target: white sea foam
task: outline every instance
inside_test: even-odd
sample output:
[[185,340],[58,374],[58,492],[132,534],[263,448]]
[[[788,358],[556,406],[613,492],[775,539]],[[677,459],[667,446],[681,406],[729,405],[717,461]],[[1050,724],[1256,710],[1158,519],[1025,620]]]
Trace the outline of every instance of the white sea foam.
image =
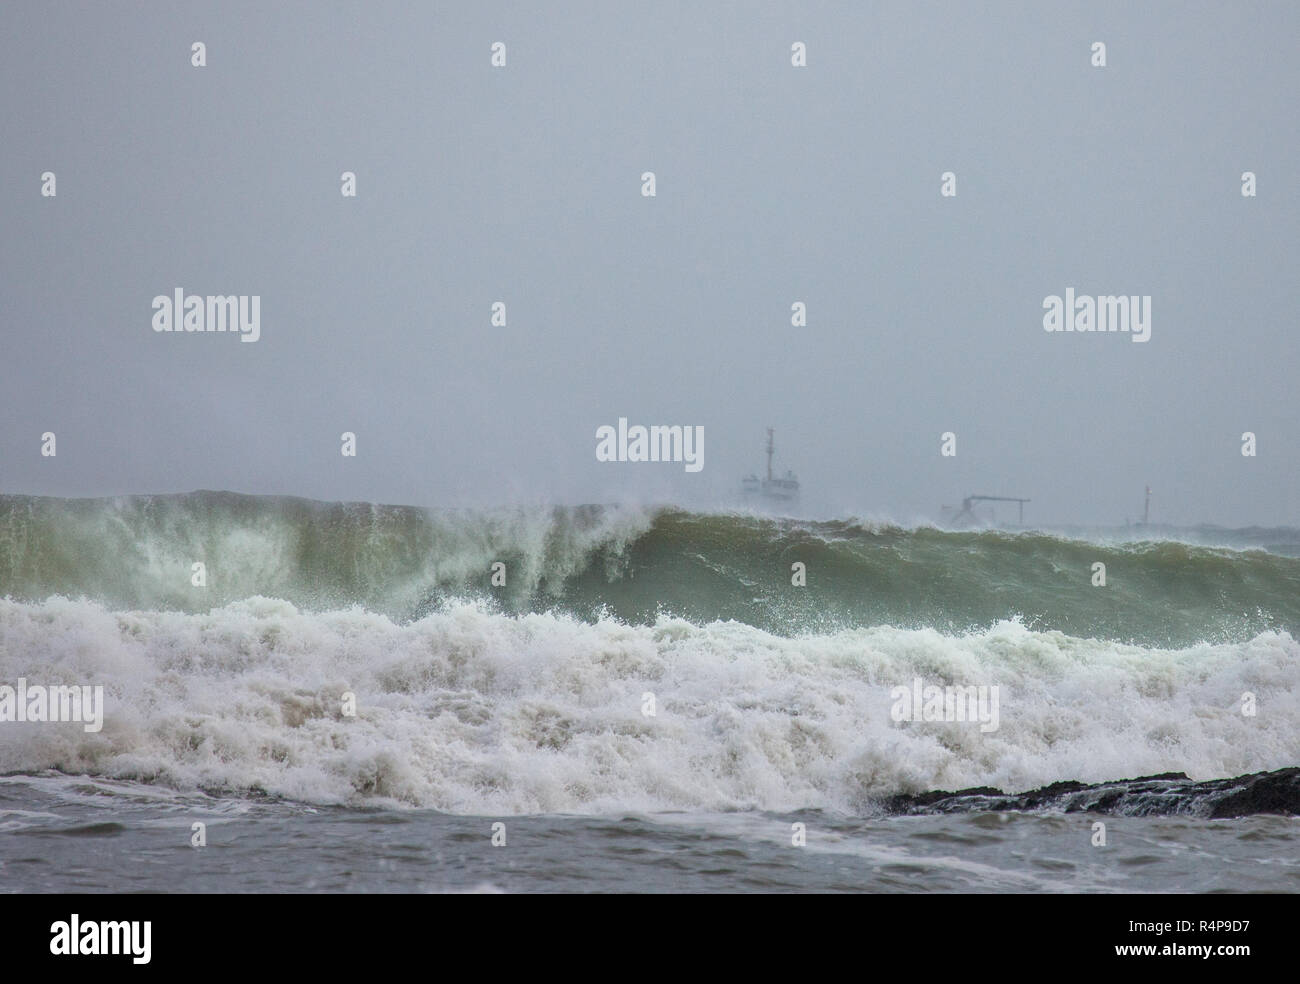
[[[699,626],[665,616],[649,627],[548,615],[508,616],[466,601],[405,625],[362,609],[308,614],[283,601],[256,597],[201,614],[111,611],[96,603],[54,597],[39,605],[0,600],[0,682],[22,676],[103,684],[107,708],[102,733],[87,735],[77,724],[0,724],[0,773],[52,770],[190,789],[257,790],[312,803],[392,801],[466,814],[821,808],[863,813],[878,795],[986,785],[1017,791],[1068,778],[1091,782],[1177,770],[1203,780],[1289,766],[1300,760],[1300,645],[1287,633],[1264,632],[1247,642],[1162,650],[1035,632],[1012,620],[965,636],[881,627],[786,639],[733,621]],[[1001,688],[1001,723],[993,734],[963,722],[894,723],[890,690],[915,679]],[[1258,714],[1242,715],[1241,696],[1248,690],[1257,696]],[[356,718],[340,711],[344,691],[357,694]],[[642,715],[643,693],[656,694],[657,716]]]

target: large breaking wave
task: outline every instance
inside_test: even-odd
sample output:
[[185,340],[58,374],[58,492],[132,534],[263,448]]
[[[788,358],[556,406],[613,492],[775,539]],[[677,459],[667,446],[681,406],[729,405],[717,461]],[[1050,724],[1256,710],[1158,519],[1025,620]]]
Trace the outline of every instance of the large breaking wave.
[[[505,612],[566,611],[588,620],[609,616],[645,625],[667,612],[697,623],[732,619],[782,635],[886,624],[960,632],[1019,616],[1031,628],[1154,645],[1240,640],[1270,629],[1295,631],[1300,622],[1300,558],[1268,551],[1193,544],[1177,540],[1099,540],[1037,532],[955,531],[862,523],[794,521],[748,515],[605,507],[462,512],[204,492],[185,495],[82,500],[0,496],[0,595],[31,602],[56,595],[100,601],[113,608],[201,611],[257,595],[282,599],[314,612],[358,605],[402,621],[420,617],[450,598],[484,598]],[[191,586],[191,564],[206,564],[207,587]],[[1107,587],[1093,587],[1091,570],[1097,561],[1106,564]],[[791,565],[806,565],[807,587],[791,586]],[[492,564],[505,564],[505,587],[491,585]]]
[[[103,500],[0,498],[0,683],[103,684],[108,707],[102,732],[90,735],[78,724],[6,724],[0,738],[0,772],[89,774],[240,795],[267,794],[316,803],[397,802],[469,814],[820,808],[861,814],[898,795],[981,786],[1019,792],[1064,779],[1094,782],[1180,771],[1197,781],[1283,768],[1300,762],[1300,647],[1294,639],[1300,560],[1280,554],[1172,541],[1104,542],[1040,533],[975,532],[614,508],[458,513],[210,493]],[[919,678],[931,683],[1000,687],[1000,728],[986,735],[966,722],[894,722],[890,690]],[[208,588],[190,585],[192,562],[207,564]],[[1107,564],[1108,587],[1091,586],[1091,563]],[[793,562],[807,564],[807,587],[789,584]],[[491,564],[506,563],[507,586],[490,585]],[[343,713],[343,694],[355,694],[356,716]],[[1242,714],[1243,694],[1254,695],[1256,714]]]

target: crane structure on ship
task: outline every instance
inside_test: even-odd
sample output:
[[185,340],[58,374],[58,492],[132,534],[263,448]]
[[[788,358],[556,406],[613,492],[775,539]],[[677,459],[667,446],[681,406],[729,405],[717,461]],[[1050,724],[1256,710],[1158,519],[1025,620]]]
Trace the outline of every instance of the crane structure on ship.
[[1023,507],[1026,502],[1031,502],[1028,498],[982,495],[969,495],[963,499],[961,509],[952,518],[952,522],[956,523],[967,519],[973,523],[979,521],[973,510],[974,503],[988,501],[1014,502],[1018,503],[1019,511],[1018,525],[1023,525]]

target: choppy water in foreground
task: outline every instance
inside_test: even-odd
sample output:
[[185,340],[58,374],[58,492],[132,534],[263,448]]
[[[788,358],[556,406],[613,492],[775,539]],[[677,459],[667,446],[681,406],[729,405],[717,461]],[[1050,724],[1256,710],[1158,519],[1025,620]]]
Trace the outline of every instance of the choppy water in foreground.
[[[693,892],[697,891],[942,892],[1300,892],[1300,820],[1262,816],[1229,821],[995,813],[860,820],[807,811],[795,814],[747,813],[601,817],[543,816],[506,818],[506,846],[491,846],[493,817],[451,816],[426,810],[355,809],[171,795],[133,784],[56,778],[0,780],[0,892]],[[191,823],[206,822],[208,847],[191,848]],[[1092,847],[1093,822],[1107,823],[1107,847]],[[806,824],[807,846],[790,846],[791,824]]]

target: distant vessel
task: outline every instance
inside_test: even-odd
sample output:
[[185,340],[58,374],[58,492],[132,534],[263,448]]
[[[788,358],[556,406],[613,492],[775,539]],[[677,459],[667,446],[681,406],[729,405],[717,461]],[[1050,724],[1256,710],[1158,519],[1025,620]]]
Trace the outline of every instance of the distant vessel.
[[[1017,502],[1019,507],[1018,518],[1018,525],[1023,527],[1023,509],[1024,503],[1032,501],[1027,498],[981,495],[971,495],[963,498],[961,510],[953,512],[952,507],[946,506],[942,508],[945,513],[954,513],[946,520],[950,525],[961,528],[980,525],[986,521],[977,515],[973,507],[976,502]],[[992,518],[988,522],[993,523]]]
[[774,429],[769,427],[767,431],[768,438],[766,448],[767,461],[766,478],[761,480],[755,475],[746,476],[742,481],[742,492],[747,501],[781,502],[788,503],[798,500],[800,488],[799,481],[792,471],[787,470],[785,477],[773,478],[772,461],[774,450]]
[[1152,490],[1148,484],[1145,489],[1145,495],[1143,517],[1142,522],[1136,525],[1144,527],[1149,526],[1149,507]]

